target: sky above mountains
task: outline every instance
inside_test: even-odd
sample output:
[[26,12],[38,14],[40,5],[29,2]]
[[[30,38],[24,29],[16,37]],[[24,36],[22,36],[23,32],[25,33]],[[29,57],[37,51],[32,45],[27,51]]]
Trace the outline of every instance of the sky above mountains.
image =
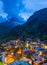
[[10,17],[13,16],[19,17],[24,19],[26,21],[34,12],[43,8],[47,8],[47,0],[0,0],[0,17],[3,16],[1,17],[6,18],[10,16]]

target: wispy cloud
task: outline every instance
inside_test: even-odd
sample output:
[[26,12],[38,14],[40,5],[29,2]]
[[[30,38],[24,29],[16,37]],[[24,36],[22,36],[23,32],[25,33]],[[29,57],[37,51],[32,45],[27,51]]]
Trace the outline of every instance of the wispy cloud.
[[4,12],[3,7],[3,3],[4,2],[0,1],[0,16],[3,16],[1,17],[6,18],[8,14]]
[[[20,13],[23,18],[26,18],[26,21],[35,11],[42,9],[42,8],[47,8],[47,0],[22,0],[24,5],[23,11],[20,11]],[[24,12],[23,14],[22,12]],[[25,13],[26,12],[26,13]]]
[[[2,17],[6,17],[8,15],[6,14],[7,12],[9,16],[10,15],[13,16],[11,15],[19,16],[23,18],[25,19],[23,20],[27,20],[34,12],[43,8],[47,8],[47,0],[3,0],[1,1],[0,2],[1,6],[0,7],[0,12],[3,12],[2,13],[3,14],[0,13],[0,15],[4,16]],[[4,5],[4,9],[3,10],[3,5]],[[5,16],[4,15],[3,13],[4,13],[5,11]],[[3,4],[3,3],[4,3],[4,4]]]
[[28,12],[20,12],[19,15],[20,16],[23,18],[24,18],[25,22],[30,16],[31,15],[34,13],[29,14]]
[[25,4],[25,9],[33,10],[37,10],[42,8],[47,7],[47,0],[23,0],[24,6]]

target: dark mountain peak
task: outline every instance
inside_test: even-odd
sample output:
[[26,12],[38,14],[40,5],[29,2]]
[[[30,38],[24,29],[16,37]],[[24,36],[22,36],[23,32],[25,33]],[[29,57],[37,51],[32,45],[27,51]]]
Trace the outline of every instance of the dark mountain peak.
[[31,21],[29,20],[36,22],[34,21],[38,21],[41,22],[39,20],[43,21],[41,20],[46,21],[47,19],[47,8],[43,8],[45,9],[42,9],[36,12],[31,16],[30,17],[27,21],[27,23]]
[[24,39],[30,37],[34,39],[37,39],[35,38],[39,39],[43,39],[44,41],[47,40],[47,8],[43,9],[42,9],[34,13],[27,21],[27,22],[22,25],[14,27],[9,33],[8,35],[9,39],[16,38],[18,38],[19,37]]
[[12,17],[14,16],[10,17],[10,19],[8,16],[7,21],[6,19],[5,23],[10,24],[13,26],[18,26],[23,24],[24,21],[21,17],[21,21],[19,17]]
[[46,38],[47,36],[47,8],[43,9],[42,9],[36,12],[28,19],[26,23],[21,26],[13,28],[13,32],[11,31],[14,36],[14,34],[15,32],[15,35],[20,36],[21,36],[21,35],[25,37],[25,36],[29,37],[40,38]]
[[42,13],[40,12],[46,13],[47,12],[47,8],[46,8],[39,10],[34,13],[34,14],[37,13]]

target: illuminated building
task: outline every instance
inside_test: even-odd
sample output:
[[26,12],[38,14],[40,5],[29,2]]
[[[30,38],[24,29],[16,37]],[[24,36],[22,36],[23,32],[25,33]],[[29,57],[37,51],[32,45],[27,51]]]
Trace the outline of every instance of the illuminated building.
[[14,62],[15,58],[13,55],[13,53],[9,54],[5,57],[5,63],[8,64],[12,62]]
[[43,48],[46,49],[47,49],[47,45],[44,45]]

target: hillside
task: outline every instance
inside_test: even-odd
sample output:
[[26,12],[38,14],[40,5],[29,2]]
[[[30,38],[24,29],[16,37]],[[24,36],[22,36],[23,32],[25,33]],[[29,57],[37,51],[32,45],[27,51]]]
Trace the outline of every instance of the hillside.
[[[18,26],[14,28],[13,28],[9,34],[10,36],[12,36],[16,37],[14,36],[19,37],[27,37],[36,38],[47,39],[47,8],[40,10],[36,12],[28,19],[26,23],[20,26]],[[10,34],[10,33],[11,33],[12,34]]]
[[40,39],[46,41],[47,41],[47,8],[40,10],[34,13],[27,21],[27,22],[22,25],[18,26],[16,26],[13,28],[12,29],[9,33],[10,34],[6,34],[8,35],[4,37],[4,39],[8,39],[7,40],[19,38],[19,37],[24,39],[29,37],[33,39]]

